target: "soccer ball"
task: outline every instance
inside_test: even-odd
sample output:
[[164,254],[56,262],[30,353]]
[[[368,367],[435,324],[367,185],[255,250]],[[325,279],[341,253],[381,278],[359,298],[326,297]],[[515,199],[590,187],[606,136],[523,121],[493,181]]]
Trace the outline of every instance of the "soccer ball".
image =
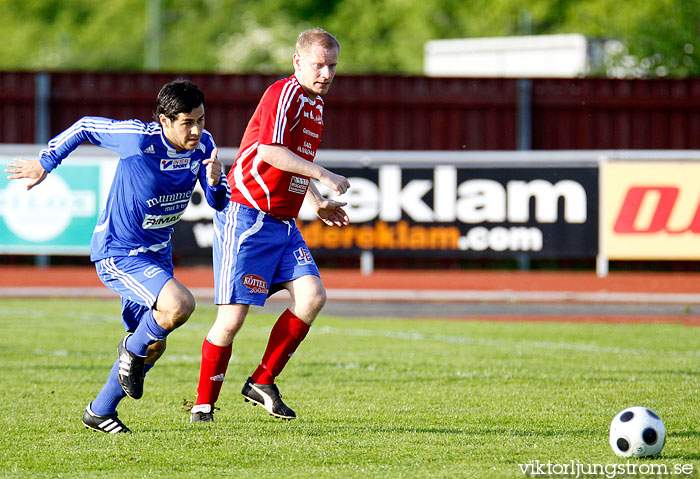
[[609,443],[616,455],[623,457],[639,457],[654,456],[660,453],[664,446],[666,435],[666,428],[660,417],[648,408],[636,406],[625,409],[616,415],[612,421],[610,428]]

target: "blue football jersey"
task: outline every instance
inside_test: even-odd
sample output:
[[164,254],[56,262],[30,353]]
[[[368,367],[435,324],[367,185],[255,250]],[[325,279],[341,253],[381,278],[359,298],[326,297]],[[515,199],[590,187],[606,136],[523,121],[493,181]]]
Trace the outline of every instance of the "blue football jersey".
[[229,186],[223,171],[218,185],[211,187],[206,180],[206,167],[202,165],[202,161],[211,157],[212,151],[216,146],[210,133],[204,129],[200,143],[196,149],[177,152],[164,135],[158,122],[145,123],[137,120],[120,121],[97,117],[84,117],[49,142],[48,147],[40,152],[40,163],[47,172],[51,171],[84,141],[115,151],[120,157],[105,207],[94,230],[91,242],[91,261],[97,261],[109,257],[142,254],[170,254],[173,226],[183,214],[189,202],[197,181],[201,184],[208,204],[218,210],[223,210],[230,198]]

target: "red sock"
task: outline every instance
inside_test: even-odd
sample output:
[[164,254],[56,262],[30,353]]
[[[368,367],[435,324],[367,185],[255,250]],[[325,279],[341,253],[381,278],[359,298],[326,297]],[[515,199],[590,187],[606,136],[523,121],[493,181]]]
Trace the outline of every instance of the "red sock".
[[251,377],[252,381],[259,384],[274,384],[275,379],[281,372],[289,360],[308,333],[310,326],[302,321],[287,308],[282,314],[273,327],[270,336],[266,350],[260,364]]
[[224,379],[230,357],[232,353],[232,344],[223,347],[212,344],[209,340],[205,339],[202,346],[202,357],[199,382],[197,390],[197,397],[195,405],[206,404],[214,405],[218,398]]

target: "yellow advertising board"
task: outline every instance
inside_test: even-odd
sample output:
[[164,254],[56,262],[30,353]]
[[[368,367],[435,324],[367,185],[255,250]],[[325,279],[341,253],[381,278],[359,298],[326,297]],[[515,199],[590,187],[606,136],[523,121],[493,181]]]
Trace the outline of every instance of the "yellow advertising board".
[[614,260],[700,260],[700,162],[603,162],[601,166],[601,178],[602,204],[601,253],[608,258]]

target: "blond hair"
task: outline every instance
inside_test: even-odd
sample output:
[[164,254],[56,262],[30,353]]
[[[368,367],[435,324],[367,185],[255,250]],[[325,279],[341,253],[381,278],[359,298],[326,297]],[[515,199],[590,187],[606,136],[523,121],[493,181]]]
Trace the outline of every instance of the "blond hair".
[[332,34],[321,28],[314,28],[305,31],[300,34],[296,42],[295,53],[298,55],[308,52],[312,46],[317,45],[327,49],[334,49],[340,50],[340,45],[337,39]]

